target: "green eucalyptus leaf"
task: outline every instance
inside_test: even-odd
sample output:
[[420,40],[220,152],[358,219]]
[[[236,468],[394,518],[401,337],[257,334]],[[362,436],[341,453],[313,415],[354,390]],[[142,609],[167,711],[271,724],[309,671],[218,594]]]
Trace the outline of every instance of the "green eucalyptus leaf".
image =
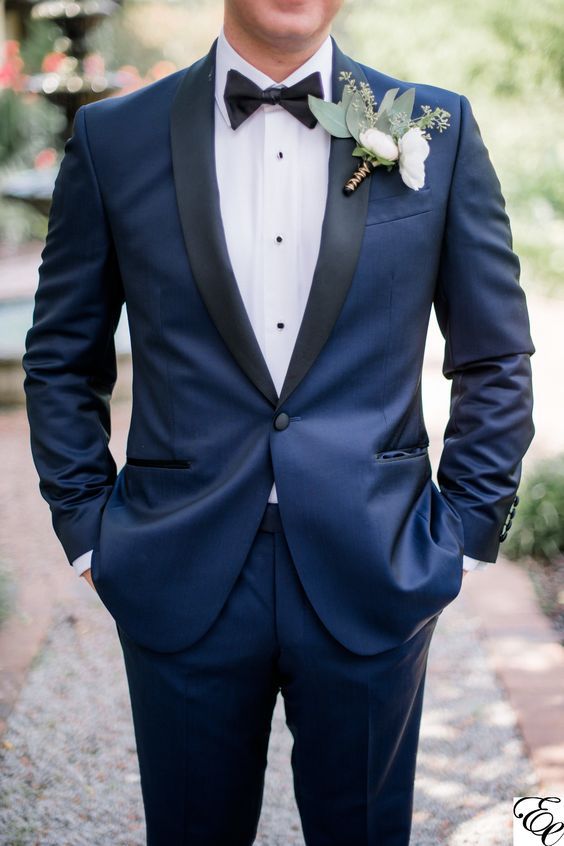
[[343,138],[350,137],[350,133],[347,127],[345,119],[345,111],[342,107],[342,105],[320,99],[310,94],[308,97],[308,104],[312,112],[322,126],[332,135]]
[[341,105],[345,113],[347,109],[354,94],[353,90],[346,88],[346,90],[344,87],[341,100]]
[[361,96],[359,92],[355,92],[347,108],[345,118],[348,129],[358,143],[360,133],[364,127],[365,120],[364,117],[364,104]]
[[387,134],[391,134],[391,126],[390,119],[388,110],[383,112],[383,113],[379,115],[374,126],[381,131]]
[[399,112],[403,112],[407,114],[408,118],[410,118],[413,110],[415,95],[415,88],[413,87],[404,92],[400,97],[395,100],[390,109],[391,114],[396,114]]
[[394,99],[396,95],[399,90],[399,86],[388,90],[385,94],[378,110],[378,115],[382,115],[383,113],[388,111],[391,107],[393,103]]

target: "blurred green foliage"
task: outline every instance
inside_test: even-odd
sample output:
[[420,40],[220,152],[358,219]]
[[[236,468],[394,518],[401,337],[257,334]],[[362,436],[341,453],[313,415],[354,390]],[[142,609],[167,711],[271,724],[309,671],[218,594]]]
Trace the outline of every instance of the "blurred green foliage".
[[551,561],[564,554],[564,454],[553,458],[539,462],[530,473],[520,493],[520,503],[515,516],[513,525],[503,550],[509,558],[518,559],[529,556],[543,562]]
[[26,108],[21,96],[9,89],[0,92],[0,166],[18,153],[25,140],[25,128]]
[[508,62],[504,70],[503,84],[508,92],[519,96],[524,89],[531,88],[537,89],[555,84],[564,92],[564,7],[561,0],[538,0],[533,4],[519,0],[506,1],[490,4],[489,13],[492,29],[501,43],[508,48]]
[[538,0],[533,4],[524,0],[475,0],[470,4],[463,0],[437,0],[432,4],[423,4],[418,0],[403,0],[401,7],[393,0],[345,0],[343,9],[336,21],[337,37],[354,56],[389,74],[409,80],[421,81],[458,90],[485,88],[485,94],[514,96],[519,99],[540,92],[564,91],[564,5],[561,0]]
[[[0,179],[6,178],[20,170],[32,167],[36,156],[41,150],[58,145],[57,136],[64,123],[64,118],[59,110],[39,97],[29,96],[25,97],[9,89],[0,90]],[[37,211],[21,202],[9,200],[0,196],[0,243],[18,244],[34,239],[42,240],[46,235],[47,223],[44,217]]]
[[10,172],[16,168],[31,167],[35,157],[42,149],[58,144],[57,137],[65,122],[64,116],[60,110],[39,97],[29,95],[25,97],[10,89],[0,90],[0,167],[5,172]]
[[[59,110],[39,97],[25,97],[9,89],[0,90],[0,179],[6,178],[20,170],[32,167],[35,157],[41,150],[58,145],[57,136],[64,122],[64,118]],[[46,236],[47,223],[44,217],[37,211],[21,202],[9,200],[0,196],[0,243],[18,244],[34,239],[41,240]]]
[[24,61],[26,72],[32,74],[41,72],[42,61],[46,54],[53,50],[53,46],[58,36],[62,35],[62,32],[56,24],[47,21],[31,19],[30,17],[27,24],[27,37],[20,43],[20,53]]

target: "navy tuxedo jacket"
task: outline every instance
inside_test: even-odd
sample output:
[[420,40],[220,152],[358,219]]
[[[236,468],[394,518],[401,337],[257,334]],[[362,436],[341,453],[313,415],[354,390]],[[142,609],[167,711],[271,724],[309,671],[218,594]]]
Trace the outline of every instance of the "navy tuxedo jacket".
[[[93,547],[92,576],[102,602],[131,639],[166,653],[189,646],[213,624],[243,566],[275,480],[287,540],[306,593],[325,626],[348,650],[370,655],[403,643],[457,596],[462,584],[462,555],[493,561],[519,484],[522,458],[533,436],[530,356],[534,351],[504,197],[467,97],[438,87],[417,85],[414,115],[423,103],[449,110],[451,128],[433,134],[424,188],[416,192],[404,185],[397,169],[379,168],[348,198],[341,189],[356,167],[353,139],[331,138],[327,200],[319,255],[308,302],[282,391],[278,396],[247,316],[229,260],[221,219],[214,156],[214,41],[208,54],[188,67],[133,93],[79,108],[55,186],[34,311],[23,360],[33,455],[55,528],[69,561]],[[421,399],[421,370],[430,311],[434,306],[445,340],[444,375],[453,381],[451,411],[435,486],[432,479]],[[116,376],[114,332],[125,301],[132,343],[133,395],[126,464],[118,471],[109,449],[110,399]],[[370,85],[378,103],[388,88],[412,86],[350,59],[333,40],[333,100],[341,99],[341,70]]]

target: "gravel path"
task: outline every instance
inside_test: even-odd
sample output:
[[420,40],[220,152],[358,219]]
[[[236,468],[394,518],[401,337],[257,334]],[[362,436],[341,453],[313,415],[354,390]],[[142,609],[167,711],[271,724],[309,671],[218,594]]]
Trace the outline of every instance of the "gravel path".
[[[136,846],[144,844],[144,823],[134,739],[122,655],[112,619],[86,583],[71,615],[63,605],[56,610],[55,623],[30,672],[26,686],[9,720],[2,751],[2,780],[0,784],[0,842],[6,846]],[[513,715],[488,665],[475,620],[469,617],[462,595],[443,613],[431,645],[416,785],[413,846],[505,846],[510,842],[512,797],[535,790],[535,779],[523,749]],[[272,730],[266,788],[257,846],[292,846],[304,843],[293,796],[289,756],[292,740],[284,722],[283,703],[279,697]]]

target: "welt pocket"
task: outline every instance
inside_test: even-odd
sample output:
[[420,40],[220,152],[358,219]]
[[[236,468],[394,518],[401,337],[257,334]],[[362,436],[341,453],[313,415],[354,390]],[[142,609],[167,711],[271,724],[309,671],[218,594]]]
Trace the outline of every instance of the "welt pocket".
[[401,448],[374,453],[373,457],[375,461],[386,463],[422,457],[428,454],[428,445],[420,445],[413,447]]
[[126,465],[139,467],[171,469],[188,469],[192,466],[192,461],[187,459],[156,459],[129,457],[126,458]]
[[412,189],[406,189],[410,194],[404,193],[386,197],[378,197],[369,200],[365,222],[367,226],[408,218],[429,212],[433,209],[433,201],[431,188],[416,191]]

